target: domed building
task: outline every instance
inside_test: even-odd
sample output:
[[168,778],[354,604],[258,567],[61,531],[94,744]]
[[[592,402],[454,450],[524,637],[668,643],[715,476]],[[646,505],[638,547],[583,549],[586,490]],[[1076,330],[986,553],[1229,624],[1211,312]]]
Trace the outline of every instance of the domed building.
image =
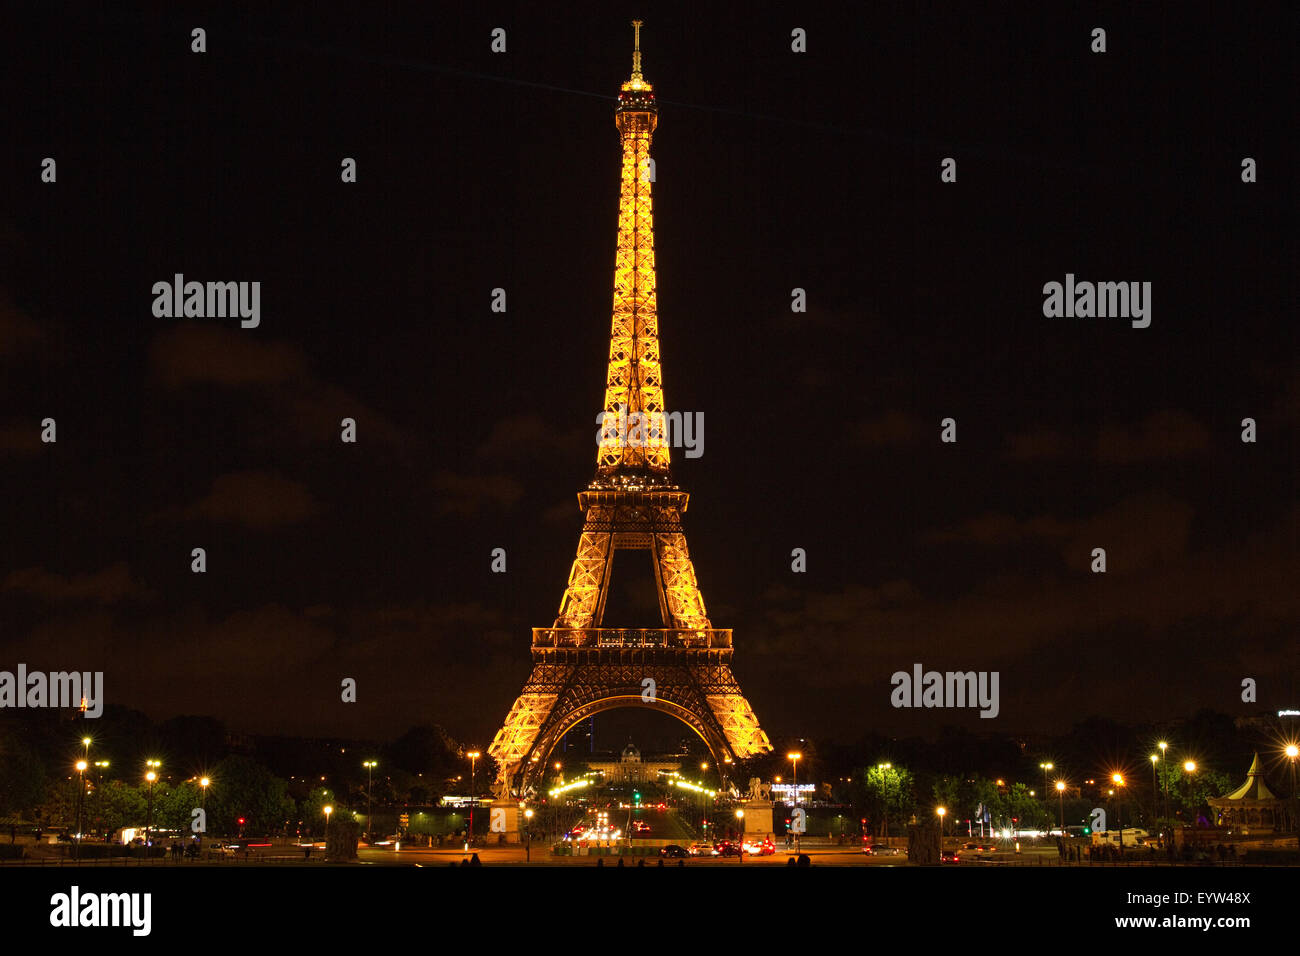
[[660,775],[679,771],[681,766],[680,758],[652,756],[649,760],[643,758],[639,749],[630,740],[615,760],[592,760],[587,763],[592,770],[601,772],[607,784],[631,783],[636,784],[656,782]]

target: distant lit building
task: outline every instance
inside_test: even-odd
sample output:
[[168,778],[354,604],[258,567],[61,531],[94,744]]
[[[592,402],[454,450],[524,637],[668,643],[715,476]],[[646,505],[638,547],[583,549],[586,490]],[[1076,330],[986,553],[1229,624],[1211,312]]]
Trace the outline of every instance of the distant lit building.
[[602,773],[606,784],[615,785],[623,783],[633,783],[637,784],[655,782],[661,775],[681,771],[681,760],[675,757],[652,758],[645,760],[636,746],[629,742],[617,759],[604,761],[598,760],[587,761],[591,770]]

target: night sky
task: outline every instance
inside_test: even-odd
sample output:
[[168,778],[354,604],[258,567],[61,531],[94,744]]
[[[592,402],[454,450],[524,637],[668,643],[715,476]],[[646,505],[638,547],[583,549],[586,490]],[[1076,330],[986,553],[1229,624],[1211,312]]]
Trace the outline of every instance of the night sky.
[[[644,72],[660,102],[654,192],[660,328],[668,409],[704,414],[704,456],[673,455],[674,478],[692,495],[685,530],[713,626],[735,628],[735,673],[769,735],[854,739],[865,733],[928,734],[945,722],[988,733],[1060,730],[1094,712],[1125,721],[1179,719],[1204,706],[1244,716],[1299,706],[1298,375],[1294,12],[1280,5],[868,4],[833,12],[653,4],[556,12],[547,5],[426,4],[325,14],[309,3],[244,13],[107,6],[13,26],[0,219],[0,669],[104,670],[108,701],[153,715],[212,714],[242,732],[385,738],[427,721],[486,747],[529,671],[529,628],[553,623],[582,523],[575,495],[593,476],[608,343],[620,155],[613,98],[631,70],[631,17],[641,16]],[[1001,714],[891,709],[889,676],[912,667],[1000,671]],[[261,281],[261,324],[154,317],[151,286],[178,273],[200,281]],[[1152,322],[1043,317],[1043,284],[1079,280],[1152,282]],[[623,553],[606,625],[658,626],[648,556]],[[358,703],[340,702],[341,678],[358,680]],[[339,441],[341,418],[357,419],[357,444]],[[940,443],[940,419],[956,418],[958,442]],[[358,183],[340,182],[342,157],[357,159]],[[1089,572],[1092,548],[1106,548],[1108,573]],[[1092,27],[1107,29],[1107,53],[1090,53]],[[207,548],[207,573],[190,573],[193,547]],[[1244,677],[1259,681],[1258,703],[1239,700]],[[957,183],[940,183],[942,158],[957,159]],[[1242,157],[1258,161],[1258,183],[1241,182]],[[790,52],[792,28],[807,30],[808,53]],[[1240,441],[1242,418],[1257,419],[1258,443]],[[207,53],[190,52],[193,27],[207,29]],[[507,549],[507,574],[489,572],[495,547]],[[57,419],[57,444],[39,440],[44,417]],[[45,156],[57,159],[57,183],[39,181]],[[508,312],[490,311],[492,288],[507,290]],[[507,29],[507,54],[489,50],[496,26]],[[807,290],[807,313],[791,312],[792,288]],[[807,573],[790,571],[794,547],[807,549]]]

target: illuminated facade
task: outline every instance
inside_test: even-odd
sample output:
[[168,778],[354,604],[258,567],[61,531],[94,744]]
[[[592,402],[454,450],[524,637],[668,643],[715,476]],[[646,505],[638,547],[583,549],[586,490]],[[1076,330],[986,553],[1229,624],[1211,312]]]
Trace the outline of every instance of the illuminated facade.
[[[532,672],[489,750],[501,768],[496,791],[503,800],[537,789],[545,759],[570,727],[595,713],[617,707],[646,707],[670,714],[692,727],[711,749],[720,767],[772,749],[731,671],[731,630],[712,628],[698,587],[681,522],[690,496],[672,482],[660,359],[655,282],[650,145],[658,121],[653,89],[640,72],[639,21],[634,21],[633,75],[621,86],[615,118],[623,150],[610,344],[602,428],[599,436],[595,478],[577,499],[586,521],[554,626],[533,629]],[[651,551],[661,620],[659,628],[607,628],[602,625],[615,551]]]

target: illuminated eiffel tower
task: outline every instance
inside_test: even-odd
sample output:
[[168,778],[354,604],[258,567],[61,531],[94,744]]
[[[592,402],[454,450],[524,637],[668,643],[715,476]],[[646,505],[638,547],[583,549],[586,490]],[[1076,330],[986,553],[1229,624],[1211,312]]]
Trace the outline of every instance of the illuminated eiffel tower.
[[[695,577],[681,521],[690,497],[672,482],[658,339],[649,150],[658,115],[652,86],[642,77],[638,21],[634,21],[633,74],[621,87],[614,119],[623,145],[610,353],[595,479],[577,498],[586,521],[554,626],[532,629],[532,672],[488,751],[498,762],[497,796],[503,800],[526,795],[540,785],[547,756],[571,727],[597,712],[622,707],[651,708],[683,720],[707,743],[724,777],[733,762],[772,750],[731,670],[732,631],[712,628]],[[662,626],[651,630],[602,627],[614,555],[620,549],[651,551]]]

